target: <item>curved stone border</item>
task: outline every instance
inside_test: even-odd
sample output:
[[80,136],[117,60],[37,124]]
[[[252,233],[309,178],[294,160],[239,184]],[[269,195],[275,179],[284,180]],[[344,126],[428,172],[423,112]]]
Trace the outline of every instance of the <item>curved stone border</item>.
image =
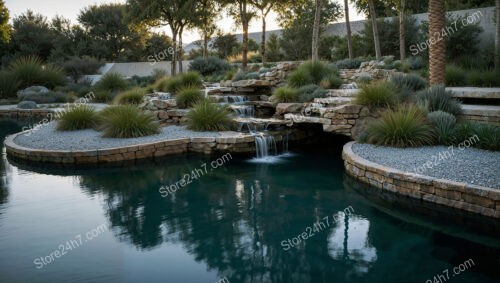
[[387,191],[406,196],[418,199],[463,210],[474,213],[496,218],[500,218],[500,190],[469,184],[430,177],[406,172],[374,163],[359,156],[352,149],[354,142],[350,142],[344,145],[342,156],[347,173],[362,182]]
[[[116,162],[131,161],[150,158],[159,158],[165,156],[190,152],[209,154],[218,152],[227,153],[255,153],[255,137],[251,135],[213,137],[198,137],[169,140],[115,148],[111,148],[95,150],[70,151],[58,150],[48,150],[27,148],[19,145],[14,142],[15,138],[24,132],[20,132],[6,137],[4,144],[8,155],[19,159],[36,162],[41,162],[63,164],[83,165],[88,164],[99,164]],[[290,141],[303,138],[308,135],[301,135],[296,132],[290,136]],[[282,135],[275,135],[275,140],[278,142],[282,141]]]
[[50,109],[23,109],[14,108],[10,109],[0,109],[0,118],[30,119],[46,118],[49,113],[54,113],[54,110]]

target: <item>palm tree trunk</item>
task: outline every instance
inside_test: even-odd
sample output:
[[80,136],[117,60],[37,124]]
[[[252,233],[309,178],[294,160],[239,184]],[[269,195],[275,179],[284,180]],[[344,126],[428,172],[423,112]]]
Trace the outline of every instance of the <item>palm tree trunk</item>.
[[[429,44],[429,69],[430,85],[441,84],[445,84],[445,69],[446,65],[445,48],[445,41],[443,40],[436,41],[432,44]],[[445,27],[445,0],[429,0],[429,39],[436,38],[436,34],[441,34],[441,32]]]
[[500,68],[500,0],[496,0],[496,27],[495,46],[495,68]]
[[349,14],[348,0],[344,0],[345,12],[346,29],[347,33],[347,40],[349,57],[351,60],[354,56],[353,52],[352,39],[351,29],[350,25]]
[[175,76],[176,74],[176,65],[177,47],[177,30],[173,28],[172,29],[172,34],[173,46],[173,50],[171,66],[171,76]]
[[316,5],[314,6],[316,6],[314,22],[312,40],[312,61],[316,61],[319,59],[318,52],[319,31],[320,26],[321,8],[321,1],[323,0],[317,0],[315,1]]
[[263,68],[266,63],[266,16],[263,10],[261,11],[262,19],[262,30],[261,47],[262,66]]
[[183,45],[182,34],[184,27],[182,27],[180,28],[179,37],[179,47],[176,49],[178,49],[179,67],[179,73],[183,73],[183,60],[182,56],[183,52]]
[[400,59],[401,61],[405,60],[406,55],[405,36],[405,26],[404,22],[405,8],[405,0],[401,0],[400,6],[399,25],[399,34],[400,54]]
[[377,24],[376,19],[376,15],[373,0],[369,0],[369,5],[370,15],[372,23],[373,36],[374,40],[375,50],[376,59],[379,60],[381,59],[381,54],[379,37]]
[[247,15],[247,2],[248,1],[244,0],[239,2],[240,8],[240,14],[242,22],[243,33],[242,46],[242,69],[245,70],[247,69],[248,53],[248,20]]
[[206,60],[208,57],[208,37],[206,33],[204,34],[203,43],[203,58]]

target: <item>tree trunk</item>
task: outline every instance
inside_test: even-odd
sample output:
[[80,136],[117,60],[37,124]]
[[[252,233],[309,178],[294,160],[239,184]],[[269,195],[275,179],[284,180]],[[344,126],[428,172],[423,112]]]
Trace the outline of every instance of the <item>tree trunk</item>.
[[177,30],[176,30],[172,28],[172,34],[173,46],[173,50],[171,66],[171,76],[175,76],[176,74],[176,64],[177,48]]
[[246,0],[241,2],[240,3],[240,10],[241,14],[243,31],[242,50],[242,68],[245,72],[247,68],[248,44],[248,29],[247,8],[247,4]]
[[370,17],[372,22],[373,38],[374,39],[375,51],[376,59],[379,60],[381,59],[381,54],[379,37],[377,24],[376,17],[375,9],[374,5],[373,0],[369,0]]
[[445,51],[445,40],[434,40],[437,33],[441,34],[441,32],[445,27],[445,0],[429,0],[429,42],[430,40],[429,49],[429,69],[430,85],[443,84],[445,83],[445,66],[446,62]]
[[345,12],[346,29],[347,33],[347,39],[349,58],[353,60],[354,54],[353,55],[352,37],[350,23],[349,17],[349,13],[348,0],[344,0]]
[[319,30],[320,26],[321,8],[321,1],[323,0],[316,0],[315,3],[316,3],[314,23],[313,27],[312,44],[312,61],[318,61],[319,58],[318,53]]
[[179,73],[183,73],[183,55],[182,57],[183,51],[183,46],[182,35],[184,27],[182,27],[180,28],[179,37],[179,44],[178,48],[176,48],[179,52],[178,51],[179,67]]
[[401,4],[400,8],[399,17],[399,34],[400,54],[400,59],[401,61],[405,60],[406,55],[405,50],[406,50],[405,45],[405,27],[404,23],[405,5],[405,0],[401,0],[400,4]]
[[262,30],[261,47],[262,65],[263,68],[266,63],[266,15],[263,10],[262,12]]
[[495,45],[495,68],[500,68],[500,0],[496,0],[496,26]]
[[203,57],[206,61],[208,57],[208,38],[207,33],[204,34],[203,45]]

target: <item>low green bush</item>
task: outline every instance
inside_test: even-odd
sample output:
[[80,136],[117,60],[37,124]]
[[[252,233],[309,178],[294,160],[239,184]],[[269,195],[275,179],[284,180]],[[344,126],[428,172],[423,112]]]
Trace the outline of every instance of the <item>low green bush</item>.
[[305,70],[301,70],[300,69],[296,70],[288,75],[287,81],[288,79],[288,84],[289,86],[298,88],[311,84],[313,84],[313,79],[309,73]]
[[334,64],[336,65],[338,69],[358,69],[363,61],[361,59],[357,58],[353,59],[346,59],[338,61]]
[[337,89],[342,85],[344,81],[340,78],[338,77],[334,74],[331,74],[327,76],[318,84],[323,88],[326,89]]
[[428,107],[427,108],[430,113],[439,110],[450,113],[456,116],[462,112],[461,103],[454,99],[452,96],[453,95],[451,91],[446,91],[444,85],[436,85],[427,89],[420,91],[416,93],[418,103],[422,106]]
[[119,105],[117,106],[111,106],[100,112],[99,127],[104,132],[103,137],[114,138],[132,138],[158,134],[160,131],[160,126],[153,114],[141,110],[135,106],[131,105]]
[[256,80],[260,79],[260,76],[258,72],[251,72],[245,75],[245,79],[248,80],[252,79]]
[[19,87],[24,88],[35,85],[42,85],[48,88],[53,88],[60,85],[64,84],[66,80],[62,68],[57,67],[52,65],[48,65],[44,66],[42,61],[39,57],[33,56],[28,56],[26,57],[21,57],[13,62],[10,66],[10,70],[20,83]]
[[201,88],[203,85],[203,80],[200,74],[196,72],[189,72],[187,73],[183,73],[177,76],[179,78],[181,85],[180,87],[176,89],[170,91],[174,92],[181,89],[186,87],[190,87]]
[[460,143],[467,141],[474,147],[483,149],[487,150],[498,151],[500,150],[500,127],[492,125],[468,121],[464,121],[466,122],[459,123],[456,127],[455,133],[456,137],[456,141]]
[[121,74],[113,72],[109,72],[111,73],[106,73],[96,84],[94,87],[95,90],[102,91],[106,91],[111,93],[118,92],[126,90],[129,86],[128,82],[127,81]]
[[87,56],[80,57],[74,57],[70,58],[63,63],[62,66],[66,74],[72,78],[74,83],[78,82],[79,79],[84,75],[91,75],[96,74],[98,70],[104,63],[95,58]]
[[417,91],[426,88],[427,84],[426,80],[419,76],[415,74],[396,74],[392,76],[391,76],[389,80],[400,92],[404,92],[407,90],[411,92]]
[[436,135],[437,143],[444,145],[450,145],[455,143],[456,141],[455,126],[456,128],[456,118],[451,114],[446,112],[440,111],[433,111],[435,112],[430,112],[427,116],[428,121],[433,125]]
[[408,57],[404,62],[408,63],[411,70],[418,70],[426,67],[426,61],[421,57]]
[[355,97],[355,102],[362,105],[366,105],[371,107],[390,106],[395,104],[398,100],[397,92],[394,85],[387,81],[377,81],[375,82],[361,85],[360,93]]
[[426,122],[425,115],[416,105],[408,105],[395,110],[389,109],[383,113],[379,119],[369,124],[367,130],[368,142],[379,145],[398,147],[415,147],[433,144],[434,140],[434,132],[432,126]]
[[183,108],[187,108],[191,107],[199,101],[204,98],[204,94],[197,88],[193,88],[187,87],[189,88],[180,89],[175,97],[177,104],[178,107]]
[[465,71],[461,68],[457,66],[453,65],[447,65],[446,68],[445,78],[447,86],[462,86],[466,85],[466,77],[467,75]]
[[299,93],[297,89],[289,87],[281,87],[277,89],[276,89],[273,94],[271,98],[274,101],[281,103],[298,102],[299,98]]
[[225,131],[230,129],[231,122],[230,113],[226,107],[217,104],[211,103],[206,99],[202,99],[195,104],[185,117],[186,121],[187,128],[196,131]]
[[23,99],[23,101],[32,101],[37,103],[38,104],[58,103],[62,103],[69,102],[75,99],[71,96],[70,95],[60,91],[50,91],[47,93],[39,94],[25,95]]
[[21,84],[21,83],[13,73],[8,71],[0,71],[0,98],[3,98],[16,97],[16,93],[19,88]]
[[313,102],[315,98],[325,98],[328,93],[329,92],[319,87],[312,92],[301,93],[299,96],[299,101],[302,102]]
[[231,65],[226,61],[216,57],[210,57],[206,58],[200,57],[196,57],[189,65],[189,70],[197,72],[203,76],[207,76],[220,75],[226,72],[231,69]]
[[114,99],[114,103],[117,104],[136,104],[136,105],[141,103],[145,94],[145,89],[143,88],[133,88],[133,89],[123,92],[117,95]]
[[92,128],[96,127],[98,119],[94,108],[87,105],[84,105],[79,107],[74,107],[68,110],[62,111],[57,120],[57,130],[62,131],[72,131]]
[[466,81],[468,86],[483,87],[496,87],[500,86],[500,71],[498,70],[488,70],[484,71],[474,70],[470,70],[472,71],[468,71]]
[[158,79],[157,79],[152,86],[152,90],[153,89],[160,92],[165,92],[167,91],[167,87],[169,80],[169,78],[167,77],[162,77]]
[[316,84],[318,85],[323,82],[325,84],[329,87],[328,83],[334,86],[338,84],[340,80],[335,76],[338,75],[338,70],[335,66],[331,64],[327,64],[319,61],[309,61],[302,64],[293,72],[288,76],[288,84],[292,87],[301,87],[310,84]]

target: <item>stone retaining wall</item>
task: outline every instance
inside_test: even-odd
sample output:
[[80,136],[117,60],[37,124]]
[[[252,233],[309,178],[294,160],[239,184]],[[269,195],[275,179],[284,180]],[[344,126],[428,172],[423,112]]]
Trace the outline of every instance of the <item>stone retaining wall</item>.
[[51,109],[22,109],[14,108],[12,109],[0,109],[0,118],[26,119],[40,119],[47,118],[49,113],[54,113],[55,111]]
[[[255,152],[255,137],[251,135],[244,135],[200,138],[202,137],[176,139],[123,147],[94,150],[70,151],[64,151],[33,149],[24,147],[17,144],[14,141],[17,135],[24,134],[21,132],[7,137],[4,142],[6,150],[8,156],[19,159],[28,161],[50,163],[79,165],[88,164],[99,164],[138,160],[143,159],[153,159],[165,156],[190,152],[209,154],[218,153],[239,153],[251,154]],[[305,138],[308,135],[304,132],[296,131],[289,136],[291,141]],[[282,140],[282,133],[274,133],[277,142]]]
[[363,158],[354,153],[352,149],[354,142],[350,142],[343,146],[343,156],[346,172],[350,175],[362,182],[383,190],[418,199],[467,211],[473,213],[496,218],[500,218],[500,190],[479,186],[469,184],[434,178],[429,176],[417,175],[374,163]]

